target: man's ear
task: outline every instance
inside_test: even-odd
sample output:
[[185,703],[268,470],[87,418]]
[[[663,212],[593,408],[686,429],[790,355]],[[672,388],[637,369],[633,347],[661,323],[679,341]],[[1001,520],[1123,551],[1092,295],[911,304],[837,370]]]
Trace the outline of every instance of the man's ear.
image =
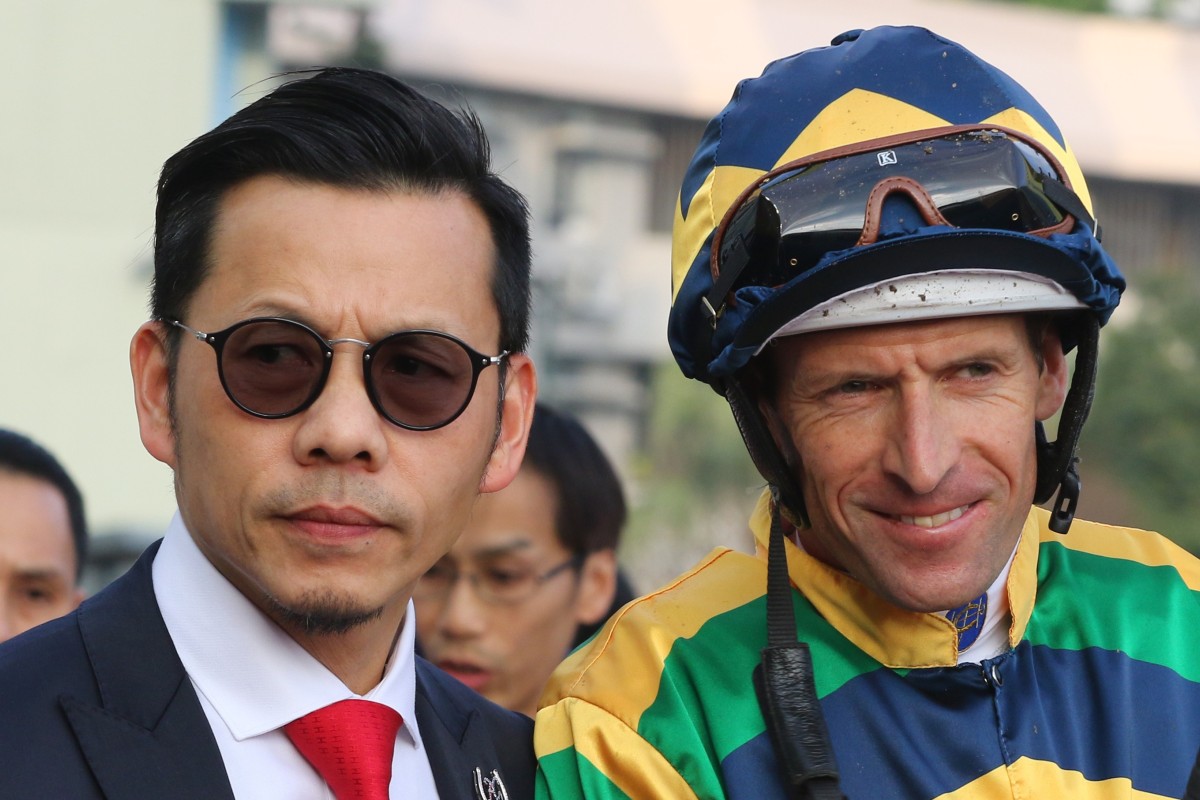
[[174,468],[176,460],[175,439],[169,407],[169,375],[165,333],[160,322],[148,321],[139,327],[132,340],[130,348],[130,364],[134,387],[134,397],[141,439],[148,452],[158,460]]
[[1066,354],[1063,351],[1060,335],[1054,325],[1049,325],[1042,338],[1041,351],[1043,367],[1039,376],[1039,385],[1035,409],[1036,417],[1040,422],[1050,418],[1059,411],[1063,404],[1069,387],[1070,371]]
[[512,354],[508,359],[505,378],[500,427],[494,448],[482,477],[480,485],[480,493],[495,492],[507,486],[515,477],[522,463],[534,411],[537,387],[536,371],[532,360],[525,354]]
[[617,561],[614,549],[605,549],[588,554],[580,569],[579,585],[575,603],[575,621],[581,625],[589,625],[601,621],[608,612],[616,593],[617,575]]

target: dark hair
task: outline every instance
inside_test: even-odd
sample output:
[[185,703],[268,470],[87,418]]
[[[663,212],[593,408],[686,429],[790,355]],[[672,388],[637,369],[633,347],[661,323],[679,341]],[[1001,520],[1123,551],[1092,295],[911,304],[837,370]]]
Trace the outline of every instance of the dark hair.
[[0,470],[43,480],[53,485],[63,496],[67,507],[76,556],[76,580],[81,575],[86,555],[88,537],[82,496],[76,485],[59,461],[47,450],[29,438],[10,430],[0,429]]
[[[338,187],[371,191],[461,192],[478,206],[488,221],[497,255],[491,290],[501,321],[500,348],[512,352],[524,352],[528,340],[531,254],[527,206],[523,197],[490,169],[490,146],[478,118],[468,109],[450,110],[395,78],[376,71],[351,68],[327,68],[295,77],[191,142],[165,162],[158,185],[151,312],[156,319],[185,319],[188,303],[211,269],[209,245],[219,202],[228,189],[257,176],[274,175]],[[169,339],[173,355],[178,332],[172,327]]]
[[532,469],[552,483],[558,501],[555,524],[560,542],[574,554],[583,555],[600,550],[617,547],[621,531],[626,520],[627,510],[621,483],[612,465],[596,442],[579,421],[542,403],[537,403],[535,410],[523,467]]

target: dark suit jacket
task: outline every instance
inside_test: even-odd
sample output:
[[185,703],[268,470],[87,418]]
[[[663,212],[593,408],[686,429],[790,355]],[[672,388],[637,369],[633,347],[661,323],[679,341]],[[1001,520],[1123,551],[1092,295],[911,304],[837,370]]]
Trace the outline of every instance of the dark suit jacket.
[[[0,645],[0,798],[7,800],[186,800],[232,800],[233,795],[219,751],[205,715],[168,634],[153,593],[150,571],[157,544],[147,550],[129,572],[70,614]],[[530,719],[495,706],[418,657],[416,709],[417,720],[442,800],[474,800],[473,772],[477,766],[486,778],[497,769],[511,800],[532,799],[535,764]]]

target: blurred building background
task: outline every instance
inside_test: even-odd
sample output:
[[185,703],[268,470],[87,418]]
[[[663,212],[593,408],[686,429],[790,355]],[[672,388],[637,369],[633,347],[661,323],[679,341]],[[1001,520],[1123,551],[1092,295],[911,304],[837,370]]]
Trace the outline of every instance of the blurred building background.
[[536,303],[533,345],[545,399],[581,415],[622,469],[635,509],[624,558],[643,589],[677,572],[718,541],[745,548],[744,520],[758,485],[720,398],[679,378],[665,345],[670,235],[680,177],[706,121],[724,105],[738,79],[756,75],[770,59],[823,44],[842,30],[885,24],[925,24],[1003,67],[1046,105],[1069,137],[1089,178],[1107,243],[1136,288],[1113,322],[1129,343],[1113,350],[1131,364],[1102,368],[1121,407],[1098,405],[1085,445],[1083,516],[1160,527],[1197,549],[1200,533],[1180,529],[1200,511],[1200,390],[1195,379],[1200,329],[1186,327],[1200,294],[1200,161],[1193,139],[1200,126],[1200,0],[1046,0],[1042,3],[951,0],[865,0],[845,4],[774,0],[616,0],[588,4],[546,0],[262,0],[6,0],[0,7],[0,115],[0,425],[28,432],[57,452],[80,483],[98,536],[92,585],[102,585],[128,554],[159,535],[175,509],[170,471],[147,455],[139,443],[127,365],[127,342],[146,314],[155,181],[162,160],[195,136],[269,89],[280,71],[334,62],[379,67],[410,80],[446,103],[472,105],[490,131],[498,169],[528,197],[534,214]]

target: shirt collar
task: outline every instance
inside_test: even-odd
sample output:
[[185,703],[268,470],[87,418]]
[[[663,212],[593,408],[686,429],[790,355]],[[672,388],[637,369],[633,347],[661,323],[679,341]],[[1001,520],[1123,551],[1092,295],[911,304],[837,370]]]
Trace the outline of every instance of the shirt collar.
[[[959,661],[956,629],[943,613],[915,613],[895,606],[849,575],[818,560],[793,543],[790,539],[784,539],[790,582],[799,588],[820,614],[844,636],[872,658],[891,668],[912,668],[956,665]],[[1034,509],[1026,519],[1015,552],[988,592],[993,612],[1009,618],[1008,644],[1011,648],[1022,638],[1032,612],[1037,580],[1037,555],[1040,530]],[[769,540],[772,502],[769,490],[764,490],[749,521],[759,557],[765,559]]]
[[[189,677],[226,724],[236,741],[263,734],[334,702],[357,697],[344,683],[300,646],[236,588],[208,560],[197,547],[179,514],[175,514],[153,563],[153,587],[165,624]],[[392,707],[404,720],[399,740],[420,747],[415,710],[415,616],[410,599],[402,627],[380,683],[362,697]]]

